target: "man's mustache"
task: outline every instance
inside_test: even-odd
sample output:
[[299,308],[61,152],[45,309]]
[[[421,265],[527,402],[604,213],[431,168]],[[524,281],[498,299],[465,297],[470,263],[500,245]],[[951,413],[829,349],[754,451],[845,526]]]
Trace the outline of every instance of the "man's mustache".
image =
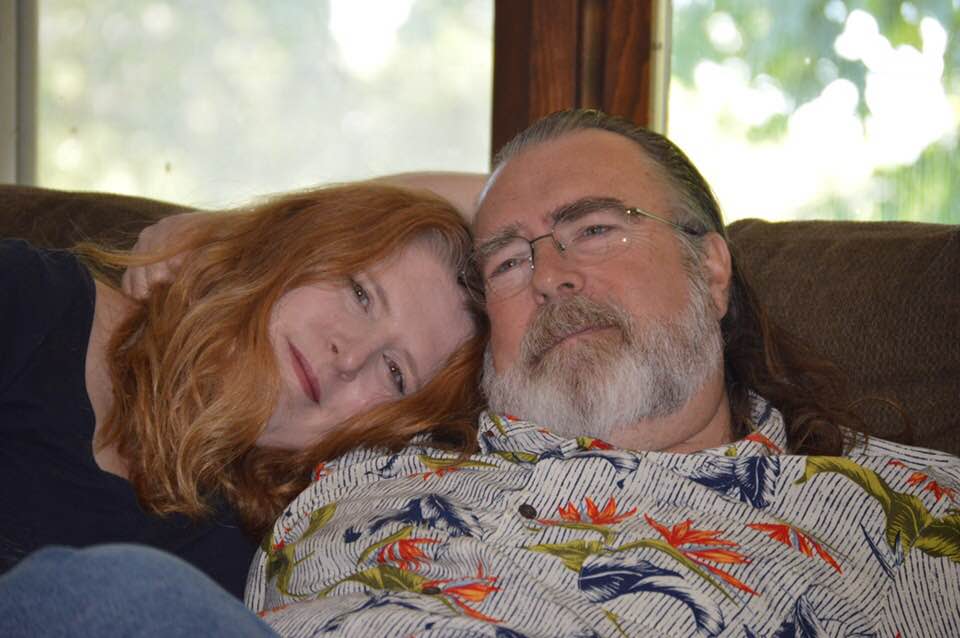
[[521,342],[521,360],[529,367],[536,367],[552,348],[571,335],[590,329],[618,328],[625,339],[630,335],[629,321],[624,312],[609,304],[595,301],[581,295],[574,295],[542,306],[535,316]]

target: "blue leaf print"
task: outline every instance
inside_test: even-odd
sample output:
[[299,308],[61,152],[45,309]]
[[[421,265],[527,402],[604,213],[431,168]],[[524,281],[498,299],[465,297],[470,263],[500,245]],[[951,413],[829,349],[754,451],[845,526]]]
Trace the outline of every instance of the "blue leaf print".
[[393,594],[385,592],[370,592],[366,601],[354,609],[343,612],[330,620],[322,627],[318,630],[327,633],[340,630],[345,619],[351,615],[369,609],[393,606],[416,611],[427,611]]
[[365,472],[365,475],[370,476],[376,476],[382,479],[387,479],[394,478],[397,473],[394,467],[401,454],[391,454],[383,463],[383,464],[376,468],[376,471],[369,471]]
[[343,537],[344,543],[349,544],[354,542],[362,536],[362,533],[351,526],[344,533]]
[[817,617],[811,604],[805,595],[801,595],[796,601],[793,611],[793,616],[785,621],[777,631],[772,638],[818,638],[830,635],[822,625]]
[[[873,555],[877,560],[887,576],[892,580],[894,577],[893,569],[901,565],[904,559],[900,539],[900,533],[898,532],[895,539],[895,545],[892,552],[883,549],[881,543],[875,542],[867,531],[865,526],[861,523],[860,526],[869,547]],[[889,554],[890,558],[886,558]]]
[[640,559],[625,560],[621,557],[591,556],[584,563],[580,573],[579,588],[592,602],[603,603],[627,594],[650,592],[668,595],[687,605],[699,630],[709,636],[717,636],[724,628],[723,616],[718,605],[706,595],[694,589],[676,572],[658,567],[648,561]]
[[411,499],[404,508],[396,510],[376,519],[370,524],[369,532],[374,533],[389,523],[398,523],[423,527],[445,531],[454,537],[467,536],[474,536],[479,526],[479,522],[474,515],[465,508],[459,508],[440,495],[432,494],[424,497]]
[[634,472],[639,467],[640,457],[635,453],[614,449],[604,450],[598,449],[577,451],[564,455],[560,448],[555,448],[546,451],[540,454],[540,460],[552,458],[562,459],[583,458],[598,458],[608,462],[618,471]]
[[795,624],[795,635],[805,638],[817,638],[821,636],[827,636],[828,634],[815,613],[813,606],[805,596],[800,596],[797,601],[794,612]]
[[703,462],[688,478],[725,495],[735,497],[758,508],[768,507],[774,496],[776,485],[781,469],[779,457],[711,457]]

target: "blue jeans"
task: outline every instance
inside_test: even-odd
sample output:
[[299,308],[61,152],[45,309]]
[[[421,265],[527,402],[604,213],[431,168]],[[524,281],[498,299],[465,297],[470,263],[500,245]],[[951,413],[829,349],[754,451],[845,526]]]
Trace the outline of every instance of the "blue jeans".
[[80,636],[194,637],[199,636],[277,636],[266,624],[235,598],[194,567],[174,556],[149,547],[133,545],[103,545],[82,549],[50,547],[34,552],[0,578],[0,635],[6,638]]

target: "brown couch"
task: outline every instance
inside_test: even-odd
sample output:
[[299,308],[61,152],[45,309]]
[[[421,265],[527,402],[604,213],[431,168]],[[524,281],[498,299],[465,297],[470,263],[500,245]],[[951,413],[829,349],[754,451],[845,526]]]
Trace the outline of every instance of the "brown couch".
[[[762,300],[780,323],[839,363],[849,375],[856,395],[886,397],[904,406],[915,421],[913,443],[960,454],[960,227],[917,223],[797,222],[771,223],[748,219],[730,225],[732,241]],[[22,237],[42,246],[67,247],[82,238],[129,246],[140,228],[168,214],[185,211],[184,207],[159,201],[108,194],[58,191],[16,186],[0,186],[0,237]],[[865,406],[876,434],[889,436],[902,430],[899,414],[877,402]]]

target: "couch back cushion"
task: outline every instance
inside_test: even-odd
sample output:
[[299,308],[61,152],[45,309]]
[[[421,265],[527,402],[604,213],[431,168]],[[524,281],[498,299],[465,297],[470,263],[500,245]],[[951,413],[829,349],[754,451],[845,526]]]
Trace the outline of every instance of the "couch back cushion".
[[[960,226],[915,223],[810,221],[773,223],[757,220],[743,220],[730,225],[731,242],[762,302],[781,325],[841,365],[851,378],[851,389],[857,397],[885,397],[899,403],[915,421],[913,443],[960,453]],[[875,434],[892,436],[901,429],[899,414],[875,401],[863,406]]]
[[[960,454],[960,226],[911,223],[810,221],[773,223],[745,219],[729,226],[732,243],[760,298],[780,324],[841,365],[850,376],[854,395],[885,397],[902,404],[915,421],[914,443]],[[155,200],[117,195],[0,185],[0,237],[20,237],[42,246],[64,248],[84,238],[120,247],[131,247],[139,229],[170,214],[188,211],[185,207]],[[873,402],[864,407],[875,434],[889,436],[901,431],[898,413]]]
[[117,247],[131,247],[140,229],[170,214],[188,211],[186,207],[151,199],[104,193],[64,191],[24,186],[0,185],[0,237],[13,237],[25,239],[36,245],[54,248],[67,248],[82,240],[89,240]]

